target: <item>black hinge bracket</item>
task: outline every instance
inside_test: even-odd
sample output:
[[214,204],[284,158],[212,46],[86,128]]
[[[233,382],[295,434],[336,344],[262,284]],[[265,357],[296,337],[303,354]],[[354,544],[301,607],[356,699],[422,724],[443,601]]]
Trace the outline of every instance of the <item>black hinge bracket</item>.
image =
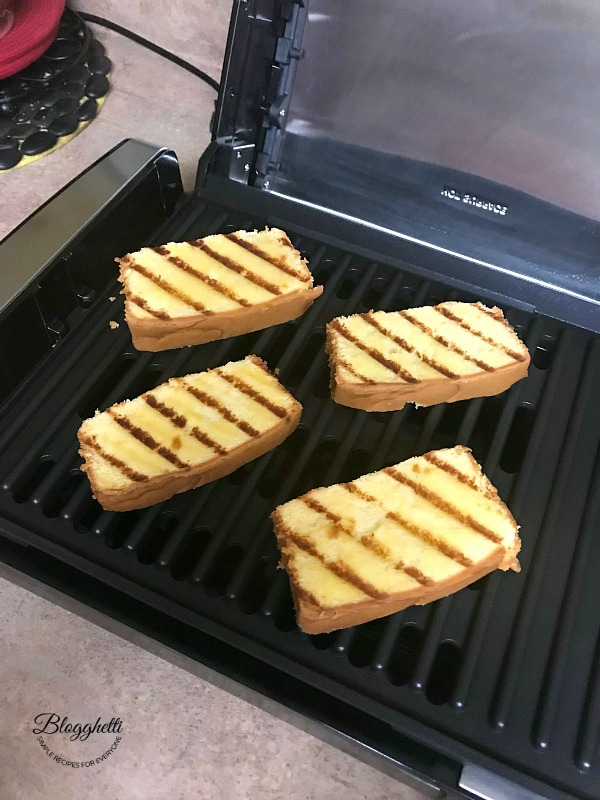
[[254,158],[255,144],[234,142],[226,145],[219,145],[216,150],[213,156],[213,164],[211,168],[216,170],[219,174],[226,175],[229,179],[239,183],[249,184]]
[[283,136],[288,118],[292,89],[298,62],[304,55],[302,42],[307,13],[304,0],[284,0],[281,5],[281,18],[283,23],[283,30],[276,43],[269,87],[263,108],[263,120],[261,134],[259,138],[254,173],[254,186],[269,190],[271,182],[270,176],[279,167],[279,157],[283,141]]

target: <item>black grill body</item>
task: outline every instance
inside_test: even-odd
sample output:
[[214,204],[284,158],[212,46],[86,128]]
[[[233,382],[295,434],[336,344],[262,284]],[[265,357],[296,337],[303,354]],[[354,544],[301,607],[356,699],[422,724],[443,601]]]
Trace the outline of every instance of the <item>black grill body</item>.
[[[141,239],[155,244],[270,224],[283,226],[324,288],[323,296],[297,321],[229,340],[155,354],[137,352],[131,344],[111,257],[124,249],[106,230],[103,251],[87,265],[95,268],[95,297],[64,310],[62,336],[21,379],[7,386],[0,435],[0,558],[322,723],[444,788],[460,793],[462,767],[474,763],[544,798],[600,798],[600,617],[598,613],[600,480],[600,342],[595,334],[535,313],[528,307],[432,274],[415,256],[415,248],[395,243],[393,255],[383,238],[376,248],[358,225],[289,214],[289,206],[273,197],[261,207],[252,189],[216,193],[217,184],[186,199],[161,225],[151,221]],[[521,574],[493,574],[449,598],[337,633],[309,637],[296,628],[286,573],[278,569],[278,551],[268,515],[276,505],[317,486],[351,479],[431,449],[468,444],[520,524],[523,543]],[[93,498],[77,452],[76,432],[83,417],[158,385],[169,377],[203,370],[250,354],[259,354],[305,407],[299,429],[280,447],[223,479],[145,510],[122,513],[104,512]],[[376,309],[401,309],[450,300],[498,302],[533,355],[529,377],[500,396],[390,413],[365,413],[333,404],[329,394],[323,327],[334,316]],[[64,253],[47,268],[60,286]],[[141,219],[148,193],[135,194]],[[8,316],[0,335],[16,338]],[[94,223],[82,235],[94,236]]]
[[[600,800],[600,338],[597,252],[600,222],[579,215],[597,197],[572,180],[536,196],[527,179],[564,174],[531,168],[558,130],[569,130],[556,163],[574,166],[581,140],[596,145],[591,64],[598,62],[593,7],[582,25],[580,6],[541,25],[523,2],[506,12],[466,0],[453,4],[451,24],[429,24],[437,6],[415,12],[413,3],[306,0],[238,0],[233,11],[211,144],[199,162],[197,189],[184,197],[174,154],[130,141],[120,145],[0,246],[0,560],[158,640],[193,663],[206,665],[303,716],[351,751],[425,780],[430,789],[462,798]],[[338,633],[309,637],[296,628],[287,576],[281,569],[269,515],[275,506],[314,487],[344,481],[428,451],[461,443],[470,447],[522,528],[521,574],[494,573],[448,598]],[[93,498],[77,452],[76,432],[83,418],[173,377],[214,367],[250,353],[260,355],[304,406],[301,425],[281,446],[223,479],[143,511],[105,513]],[[229,340],[155,354],[136,352],[129,337],[113,258],[141,247],[267,224],[285,229],[325,289],[321,298],[297,321]],[[330,401],[324,325],[335,316],[376,309],[398,310],[446,300],[480,301],[500,306],[532,353],[530,376],[499,396],[392,413],[358,412]],[[478,127],[495,113],[494,90],[521,114],[521,129],[545,123],[518,163],[529,163],[519,187],[499,184],[485,162],[476,175],[419,159],[419,131],[420,108],[434,112],[440,140],[463,144],[466,168],[473,154],[463,113]],[[448,53],[447,42],[475,40],[488,28],[501,34],[486,41],[483,68],[464,76],[464,47]],[[406,47],[384,53],[380,44],[396,28]],[[435,104],[453,90],[464,105]],[[437,30],[440,46],[420,46]],[[577,42],[564,62],[562,43]]]

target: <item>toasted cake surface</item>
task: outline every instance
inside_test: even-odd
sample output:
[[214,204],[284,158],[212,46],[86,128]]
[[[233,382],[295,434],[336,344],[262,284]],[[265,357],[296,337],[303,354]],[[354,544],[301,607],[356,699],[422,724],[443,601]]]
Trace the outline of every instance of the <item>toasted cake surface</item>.
[[332,320],[327,327],[327,348],[330,358],[332,391],[333,399],[342,404],[367,410],[397,410],[410,401],[428,405],[500,393],[527,374],[530,359],[528,351],[497,307],[490,309],[479,303],[446,302],[441,304],[395,312],[376,311]]
[[322,287],[313,287],[313,279],[304,259],[293,247],[287,235],[278,228],[259,231],[218,234],[189,242],[171,243],[153,248],[146,248],[117,260],[120,264],[120,279],[124,288],[126,317],[136,345],[149,350],[199,343],[258,329],[290,319],[302,313],[322,291]]
[[206,372],[174,378],[135,399],[117,404],[82,423],[78,434],[85,463],[82,469],[87,472],[95,495],[104,508],[115,510],[144,507],[230,472],[276,445],[294,430],[300,418],[301,406],[274,377],[258,357],[250,355],[242,361],[233,362]]
[[325,632],[375,619],[414,604],[424,604],[453,592],[495,569],[520,569],[516,557],[520,547],[516,522],[467,448],[460,446],[451,449],[434,451],[346,483],[316,489],[275,509],[272,516],[282,556],[282,564],[289,574],[300,627],[308,633]]

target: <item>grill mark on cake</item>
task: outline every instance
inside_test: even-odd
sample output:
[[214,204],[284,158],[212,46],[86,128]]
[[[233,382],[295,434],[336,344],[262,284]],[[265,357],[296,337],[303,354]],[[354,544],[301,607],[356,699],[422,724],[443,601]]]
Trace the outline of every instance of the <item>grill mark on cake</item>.
[[224,456],[228,454],[228,450],[222,446],[202,430],[195,426],[189,430],[190,434],[204,445],[214,450],[219,455]]
[[378,506],[386,512],[386,517],[407,529],[412,534],[437,550],[450,559],[466,567],[472,566],[472,561],[458,549],[438,538],[428,530],[419,526],[404,518],[399,513],[387,510],[385,507],[375,496],[371,495],[353,483],[342,484],[349,491],[355,494],[365,501]]
[[345,368],[349,372],[363,382],[370,384],[375,384],[376,382],[374,379],[366,377],[356,370],[347,360],[342,358],[343,357],[336,356],[336,366]]
[[343,519],[318,501],[309,493],[300,498],[308,507],[324,516],[328,519],[335,525],[338,532],[342,532],[357,542],[373,552],[385,561],[389,560],[390,553],[388,548],[376,541],[373,536],[368,536],[360,538],[354,536],[343,524]]
[[148,393],[141,396],[147,404],[156,410],[169,420],[175,425],[180,428],[185,428],[187,421],[185,416],[178,414],[176,411],[165,404],[157,400],[153,395]]
[[[302,275],[293,268],[287,264],[284,258],[278,258],[265,252],[255,245],[239,236],[237,233],[230,233],[224,237],[266,262],[270,264],[286,274],[295,278],[304,283],[310,280],[309,276]],[[290,247],[291,252],[295,252],[294,248]]]
[[251,386],[247,384],[236,376],[229,374],[220,368],[217,368],[213,371],[240,391],[250,397],[277,416],[282,419],[288,417],[288,411],[284,408],[273,403],[267,398]]
[[419,570],[415,567],[403,565],[401,568],[404,572],[415,579],[419,584],[426,586],[431,586],[435,584],[435,580],[425,575]]
[[209,256],[220,263],[227,268],[243,276],[255,284],[275,295],[280,295],[284,293],[281,288],[263,278],[234,260],[222,255],[208,246],[202,239],[189,242],[190,245],[199,248]]
[[421,353],[413,346],[405,340],[388,330],[376,320],[372,314],[368,313],[361,316],[365,321],[387,338],[394,342],[408,352],[413,354],[422,361],[438,372],[446,377],[453,378],[459,377],[458,374],[426,355]]
[[515,360],[519,361],[523,361],[527,358],[523,353],[519,353],[487,336],[474,328],[467,322],[444,306],[440,305],[432,308],[445,317],[457,323],[463,328],[495,348],[501,350]]
[[[376,554],[383,560],[389,562],[391,559],[391,553],[388,547],[377,541],[373,533],[372,533],[360,538],[354,537],[358,541]],[[402,562],[398,562],[395,566],[398,569],[403,569]]]
[[[430,531],[415,524],[398,513],[389,511],[387,514],[388,518],[404,527],[415,536],[439,551],[448,558],[465,567],[469,567],[473,565],[472,560],[458,549],[443,540],[438,538]],[[375,498],[372,499],[377,502]]]
[[179,257],[171,254],[165,246],[155,248],[151,248],[156,252],[163,256],[172,264],[188,274],[208,285],[216,291],[234,302],[245,307],[253,305],[247,300],[240,297],[232,290],[227,286],[216,279],[198,270]]
[[474,490],[489,497],[489,493],[482,489],[475,479],[471,476],[466,475],[453,465],[441,459],[433,452],[424,454],[423,458],[440,469],[453,476],[458,480],[467,485]]
[[479,301],[473,304],[478,311],[485,314],[501,324],[514,335],[516,335],[516,333],[508,321],[504,316],[503,312],[498,307],[488,308]]
[[436,333],[420,320],[413,317],[407,310],[400,312],[402,317],[436,341],[448,349],[458,354],[466,360],[486,371],[492,372],[496,369],[484,361],[473,356],[455,343]]
[[308,553],[320,561],[328,570],[347,583],[362,591],[366,595],[374,599],[383,599],[387,597],[386,593],[382,592],[376,587],[366,581],[343,562],[337,561],[330,561],[324,556],[320,552],[311,541],[294,531],[281,521],[279,524],[282,532],[288,542],[290,542],[300,549]]
[[325,608],[315,596],[311,592],[300,585],[297,577],[294,575],[294,590],[297,596],[305,602],[316,607],[318,609],[323,609]]
[[505,318],[502,312],[499,308],[495,307],[490,309],[481,303],[478,302],[474,304],[477,309],[482,312],[493,318],[497,321],[502,323],[509,328],[510,326],[508,322]]
[[[399,571],[403,571],[418,582],[424,585],[430,585],[434,582],[418,570],[410,567],[407,568],[402,561],[398,561],[392,564],[391,559],[391,553],[388,547],[376,540],[373,534],[358,538],[347,530],[343,524],[342,518],[313,498],[310,493],[299,499],[309,507],[325,516],[344,533],[355,541],[374,553],[385,562]],[[339,484],[343,487],[352,491],[350,488],[351,484]]]
[[326,347],[327,351],[331,357],[330,362],[332,369],[332,381],[335,380],[335,373],[339,367],[343,367],[349,372],[361,381],[372,385],[376,383],[375,380],[364,375],[354,368],[354,366],[340,355],[338,344],[335,340],[329,333],[329,325],[326,326],[327,336],[327,342]]
[[109,408],[107,412],[122,428],[126,430],[137,440],[153,451],[156,452],[172,464],[180,469],[188,469],[189,465],[182,461],[168,448],[156,442],[150,434],[132,423],[128,418],[119,416],[114,410]]
[[183,302],[196,310],[208,315],[215,313],[209,310],[201,303],[195,300],[185,293],[148,269],[133,260],[129,260],[127,264],[128,268],[132,269],[142,275],[165,291],[167,293]]
[[448,502],[431,490],[404,475],[393,468],[384,468],[383,472],[398,482],[410,487],[413,491],[439,509],[450,515],[474,531],[479,533],[496,544],[502,544],[503,538],[469,515],[464,513],[460,509]]
[[134,482],[144,482],[149,480],[149,476],[140,473],[133,469],[127,464],[120,459],[103,449],[98,443],[95,437],[88,438],[81,437],[81,443],[97,453],[106,461],[119,470],[127,477]]
[[342,518],[333,512],[313,497],[310,492],[300,498],[301,501],[311,509],[324,516],[332,522],[336,528],[337,533],[342,532],[354,540],[375,553],[384,560],[387,560],[389,556],[389,550],[384,546],[376,542],[373,537],[365,537],[361,539],[356,537],[344,526]]
[[155,309],[149,305],[145,299],[133,294],[128,293],[126,297],[129,302],[134,304],[146,311],[148,313],[155,317],[163,320],[167,320],[171,319],[170,315],[165,311]]
[[245,433],[252,437],[256,437],[260,435],[258,431],[250,425],[244,420],[240,419],[214,397],[208,394],[186,382],[182,380],[181,385],[198,400],[204,404],[213,408],[219,412],[225,419],[236,426]]
[[417,383],[420,381],[397,364],[388,359],[379,351],[366,345],[357,337],[353,334],[338,320],[334,319],[329,325],[334,330],[357,347],[365,352],[374,360],[378,362],[399,376],[405,381],[409,383]]
[[[173,409],[159,401],[152,394],[146,394],[141,396],[147,403],[178,427],[182,429],[186,428],[188,421],[185,416],[179,414]],[[196,426],[184,432],[195,438],[203,444],[222,456],[227,454],[228,450],[222,446],[206,433],[202,431]]]
[[309,495],[304,495],[301,499],[308,507],[321,514],[335,524],[341,526],[342,518],[336,514]]

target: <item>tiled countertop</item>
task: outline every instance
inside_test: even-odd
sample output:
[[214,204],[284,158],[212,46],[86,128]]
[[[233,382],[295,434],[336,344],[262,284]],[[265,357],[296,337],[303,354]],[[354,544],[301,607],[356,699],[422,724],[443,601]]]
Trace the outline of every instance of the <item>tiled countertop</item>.
[[[422,800],[425,796],[235,696],[12,582],[0,577],[0,675],[3,687],[0,720],[0,800],[56,800],[116,798],[123,800],[322,800]],[[99,117],[67,146],[34,164],[0,176],[2,199],[0,239],[71,179],[124,138],[133,137],[174,148],[180,158],[185,184],[192,185],[197,157],[209,141],[208,124],[214,101],[214,92],[190,74],[113,34],[97,31],[114,63],[112,90]],[[41,713],[68,715],[71,721],[122,718],[123,735],[116,749],[100,763],[86,769],[67,766],[48,756],[32,731],[34,718]],[[68,754],[73,761],[97,755],[90,742],[75,742]]]

